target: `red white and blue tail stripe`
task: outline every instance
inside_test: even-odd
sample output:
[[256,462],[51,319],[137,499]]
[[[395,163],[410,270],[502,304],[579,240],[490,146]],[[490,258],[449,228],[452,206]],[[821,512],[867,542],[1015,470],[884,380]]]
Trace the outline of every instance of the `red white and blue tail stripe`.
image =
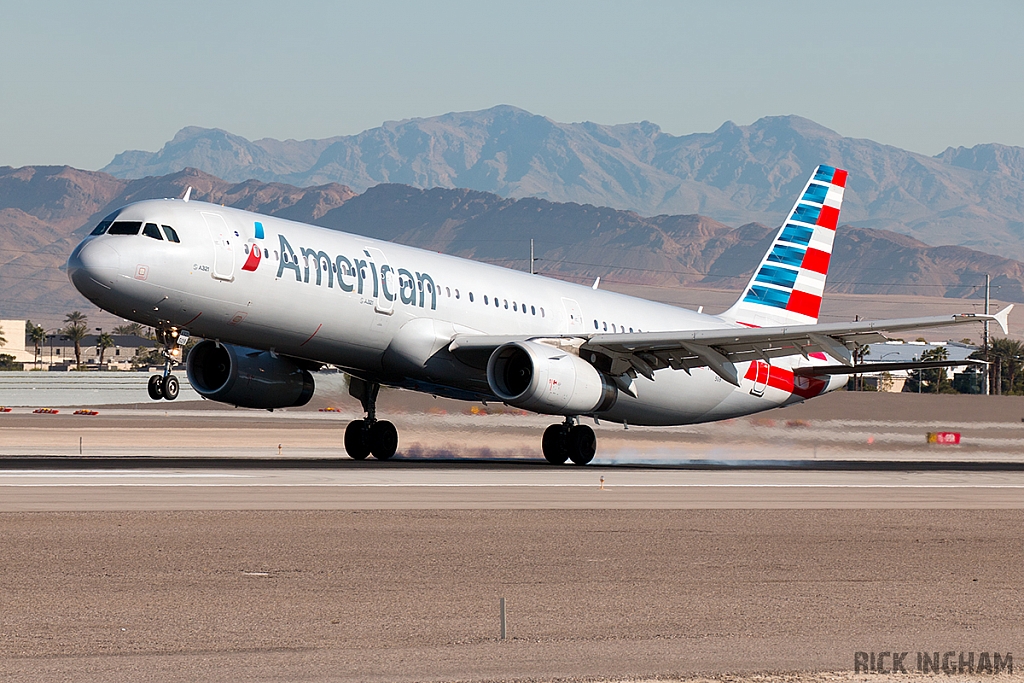
[[847,171],[821,164],[815,171],[740,298],[722,317],[748,326],[761,327],[791,324],[813,324],[817,322],[847,177]]

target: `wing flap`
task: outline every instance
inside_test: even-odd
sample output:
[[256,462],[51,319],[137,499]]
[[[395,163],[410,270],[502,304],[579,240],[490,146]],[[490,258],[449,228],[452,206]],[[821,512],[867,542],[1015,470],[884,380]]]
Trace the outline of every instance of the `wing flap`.
[[652,379],[656,370],[670,368],[688,372],[695,368],[707,367],[731,384],[739,386],[739,374],[734,364],[756,360],[768,362],[774,358],[826,354],[841,363],[846,372],[856,372],[850,350],[862,345],[887,341],[882,332],[896,332],[974,323],[997,322],[1004,330],[1011,305],[994,315],[968,313],[952,315],[856,322],[782,326],[761,328],[735,327],[698,330],[612,334],[548,336],[519,336],[457,335],[447,348],[458,358],[469,365],[484,367],[491,353],[500,346],[509,342],[529,340],[548,344],[579,355],[613,377],[627,374],[633,377],[639,374]]

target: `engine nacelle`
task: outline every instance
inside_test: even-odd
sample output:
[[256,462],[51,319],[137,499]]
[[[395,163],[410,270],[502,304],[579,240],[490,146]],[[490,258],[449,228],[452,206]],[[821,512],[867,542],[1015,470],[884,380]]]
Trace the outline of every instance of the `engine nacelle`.
[[316,388],[311,374],[290,361],[273,355],[269,352],[205,340],[196,345],[189,354],[186,365],[187,376],[193,388],[204,398],[247,408],[271,409],[299,406],[308,403]]
[[617,399],[617,387],[595,368],[580,357],[545,344],[527,341],[507,343],[494,351],[488,361],[487,376],[491,391],[508,404],[540,413],[567,415],[579,415],[603,412],[611,408]]

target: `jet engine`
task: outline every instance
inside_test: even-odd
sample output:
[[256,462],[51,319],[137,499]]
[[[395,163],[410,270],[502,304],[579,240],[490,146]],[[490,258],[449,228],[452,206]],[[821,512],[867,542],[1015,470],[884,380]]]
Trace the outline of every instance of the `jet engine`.
[[507,404],[541,413],[567,415],[600,413],[611,408],[617,399],[617,388],[609,379],[580,357],[541,343],[527,341],[508,343],[497,348],[490,357],[487,369],[487,378],[491,391]]
[[193,388],[204,398],[241,407],[272,410],[278,408],[300,406],[307,403],[313,395],[315,387],[312,375],[289,360],[273,355],[269,352],[206,340],[199,343],[191,350],[186,363],[187,376]]

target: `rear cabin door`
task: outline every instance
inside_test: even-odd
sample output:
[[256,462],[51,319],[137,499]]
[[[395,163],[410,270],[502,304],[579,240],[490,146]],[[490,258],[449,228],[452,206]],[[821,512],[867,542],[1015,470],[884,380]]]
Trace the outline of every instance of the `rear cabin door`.
[[755,366],[755,375],[750,393],[755,396],[759,397],[763,396],[765,389],[767,385],[771,369],[770,364],[762,361],[752,361]]
[[566,317],[567,333],[582,333],[584,329],[582,313],[578,302],[574,300],[566,298],[562,298],[564,308]]
[[229,229],[225,219],[219,214],[204,212],[200,212],[209,231],[214,247],[214,261],[212,274],[214,278],[226,281],[233,281],[234,261],[234,253],[231,242],[233,234]]

